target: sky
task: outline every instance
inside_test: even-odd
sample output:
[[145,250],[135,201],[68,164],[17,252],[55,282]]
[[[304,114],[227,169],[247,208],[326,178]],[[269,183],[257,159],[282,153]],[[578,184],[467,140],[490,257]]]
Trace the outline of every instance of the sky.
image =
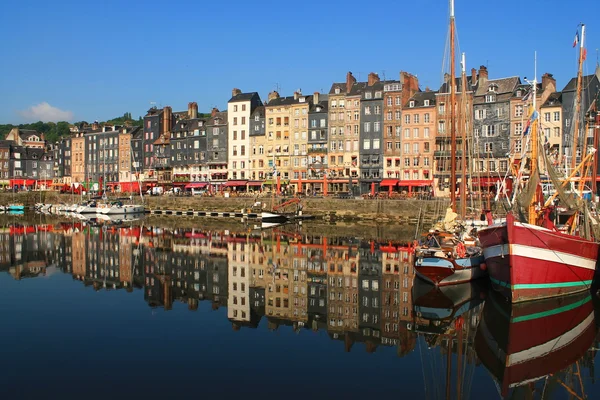
[[[332,82],[343,82],[348,71],[363,82],[372,71],[387,79],[398,79],[400,70],[418,75],[421,88],[438,89],[443,77],[449,13],[447,0],[383,0],[373,3],[352,0],[254,1],[112,1],[5,1],[0,16],[1,49],[4,56],[0,65],[0,124],[66,120],[70,122],[105,120],[131,112],[134,117],[143,116],[151,105],[172,106],[174,111],[186,110],[188,102],[197,101],[200,112],[208,112],[213,106],[224,110],[234,87],[246,92],[258,91],[264,101],[270,91],[278,89],[283,97],[299,89],[304,93],[328,92]],[[600,0],[530,0],[475,1],[455,0],[459,52],[466,52],[468,70],[487,65],[490,79],[511,76],[532,78],[534,73],[534,53],[537,52],[538,81],[544,72],[553,73],[560,91],[577,71],[577,53],[572,44],[579,23],[586,23],[586,46],[589,52],[583,73],[594,73],[600,41],[600,22],[588,16],[600,14]]]

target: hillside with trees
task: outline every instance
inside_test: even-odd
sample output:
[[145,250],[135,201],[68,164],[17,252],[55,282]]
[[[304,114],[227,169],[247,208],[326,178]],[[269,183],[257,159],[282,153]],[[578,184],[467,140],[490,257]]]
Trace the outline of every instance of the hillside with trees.
[[[45,122],[39,121],[34,123],[14,125],[12,124],[0,124],[0,138],[4,139],[9,132],[14,128],[17,127],[21,129],[31,129],[44,134],[47,141],[53,143],[57,141],[62,137],[70,136],[70,126],[77,126],[86,121],[81,121],[71,124],[65,121],[61,121],[57,123],[51,122]],[[100,122],[100,124],[119,125],[123,125],[128,121],[133,126],[143,126],[143,120],[141,116],[136,120],[133,119],[131,113],[127,112],[122,116],[113,118],[104,122]]]

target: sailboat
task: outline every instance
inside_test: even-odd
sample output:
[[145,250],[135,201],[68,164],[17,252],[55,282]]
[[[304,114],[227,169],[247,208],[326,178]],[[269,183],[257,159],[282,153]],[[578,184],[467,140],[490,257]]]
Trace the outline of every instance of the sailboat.
[[[500,294],[492,292],[486,300],[483,313],[475,338],[475,347],[478,357],[496,380],[499,392],[503,398],[508,398],[510,392],[520,389],[535,388],[535,383],[545,377],[550,376],[572,365],[579,368],[578,361],[594,342],[596,332],[594,307],[591,294],[583,292],[566,296],[515,304],[507,303]],[[573,393],[572,389],[568,388],[569,393]]]
[[[437,286],[456,284],[466,282],[486,276],[487,272],[481,268],[484,258],[482,251],[473,241],[469,247],[465,246],[465,238],[468,234],[463,223],[460,235],[452,235],[453,237],[434,242],[435,246],[425,245],[417,246],[414,265],[417,276]],[[451,158],[451,200],[452,214],[456,209],[456,185],[457,177],[456,156],[457,152],[456,135],[456,98],[455,57],[454,53],[455,31],[454,0],[450,0],[450,78],[446,84],[450,91],[450,106]],[[461,212],[461,222],[466,220],[466,133],[466,122],[461,119],[462,149]],[[461,105],[462,109],[466,111],[466,60],[463,52],[461,63],[461,84],[462,88]],[[460,116],[465,117],[466,112],[462,112]]]
[[[525,187],[521,190],[512,210],[508,213],[506,222],[481,229],[478,233],[479,239],[484,251],[485,261],[494,288],[505,295],[512,303],[545,298],[583,291],[588,291],[591,287],[598,259],[600,245],[593,238],[594,234],[599,239],[598,225],[582,198],[577,199],[565,192],[564,188],[568,182],[561,182],[552,164],[548,162],[546,154],[542,152],[548,174],[555,186],[560,201],[571,210],[572,214],[565,229],[560,229],[553,223],[551,215],[556,212],[556,204],[543,203],[539,172],[539,155],[540,141],[538,137],[538,120],[539,114],[536,108],[536,94],[537,82],[535,77],[531,83],[533,92],[533,106],[530,115],[530,132],[531,154],[529,158],[531,170],[530,177]],[[576,173],[598,167],[590,165],[590,153],[571,174],[574,179],[583,182],[585,178],[585,171],[577,178]],[[578,77],[578,99],[581,92],[581,65],[584,50],[583,45],[584,31],[582,31],[580,54],[580,65]],[[573,144],[573,156],[577,153],[577,138]],[[576,111],[574,119],[579,118]],[[590,149],[592,155],[596,149]]]

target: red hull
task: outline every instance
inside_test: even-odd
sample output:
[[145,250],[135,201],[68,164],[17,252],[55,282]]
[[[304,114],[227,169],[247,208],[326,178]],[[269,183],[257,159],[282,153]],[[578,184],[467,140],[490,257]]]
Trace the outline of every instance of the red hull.
[[590,294],[582,293],[565,297],[525,303],[511,306],[503,303],[502,299],[496,300],[489,298],[484,308],[483,317],[476,336],[475,345],[478,356],[500,383],[502,390],[502,396],[507,396],[509,389],[529,383],[566,368],[581,358],[593,343],[596,333],[594,321],[594,310]]
[[505,224],[484,229],[479,232],[479,238],[484,251],[488,270],[493,287],[515,302],[545,298],[589,290],[594,276],[598,256],[599,244],[576,236],[568,235],[535,226],[518,223],[510,213]]

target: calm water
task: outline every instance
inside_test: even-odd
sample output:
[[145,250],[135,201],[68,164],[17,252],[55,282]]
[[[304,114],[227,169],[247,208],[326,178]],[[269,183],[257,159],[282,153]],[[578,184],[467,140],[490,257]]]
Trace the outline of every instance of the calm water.
[[415,278],[409,249],[399,242],[362,242],[354,238],[310,235],[290,227],[260,232],[243,227],[227,230],[187,229],[173,230],[144,226],[95,226],[71,222],[37,225],[20,225],[15,222],[4,226],[0,235],[0,361],[0,397],[4,399],[45,398],[186,398],[216,395],[220,398],[280,396],[284,398],[361,398],[383,396],[402,398],[567,398],[570,392],[600,399],[600,384],[595,382],[596,334],[598,321],[592,297],[587,294],[515,308],[489,292],[484,281],[437,291]]

